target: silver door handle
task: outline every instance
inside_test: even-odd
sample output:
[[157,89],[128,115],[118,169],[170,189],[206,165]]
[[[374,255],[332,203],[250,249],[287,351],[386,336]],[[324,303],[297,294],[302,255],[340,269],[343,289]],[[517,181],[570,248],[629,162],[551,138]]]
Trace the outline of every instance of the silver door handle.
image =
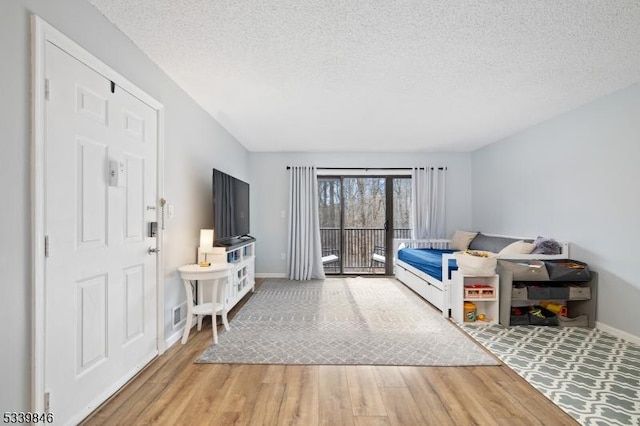
[[148,253],[149,255],[153,255],[155,253],[159,253],[160,251],[160,249],[152,247],[149,247],[148,249]]

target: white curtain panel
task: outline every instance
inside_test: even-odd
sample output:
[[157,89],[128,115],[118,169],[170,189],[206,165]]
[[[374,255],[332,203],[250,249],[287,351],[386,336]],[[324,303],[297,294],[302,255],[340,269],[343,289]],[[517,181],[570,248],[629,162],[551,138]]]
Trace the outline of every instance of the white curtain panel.
[[320,234],[318,202],[317,172],[315,167],[292,166],[289,170],[290,174],[289,181],[289,216],[288,239],[288,265],[287,270],[289,279],[296,280],[325,279],[322,261],[322,252]]
[[446,168],[430,167],[412,168],[412,195],[413,199],[412,212],[412,237],[416,239],[439,238],[445,238],[446,229],[445,226],[445,203],[446,181]]

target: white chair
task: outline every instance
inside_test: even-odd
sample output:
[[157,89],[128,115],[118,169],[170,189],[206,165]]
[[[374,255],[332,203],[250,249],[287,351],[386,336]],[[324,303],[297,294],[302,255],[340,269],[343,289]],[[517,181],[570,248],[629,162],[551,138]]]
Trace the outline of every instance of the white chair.
[[338,250],[334,249],[323,249],[322,263],[323,267],[330,267],[336,269],[339,265],[339,261]]
[[370,269],[371,271],[377,264],[381,264],[383,266],[384,266],[386,262],[385,249],[383,246],[374,246],[371,258]]

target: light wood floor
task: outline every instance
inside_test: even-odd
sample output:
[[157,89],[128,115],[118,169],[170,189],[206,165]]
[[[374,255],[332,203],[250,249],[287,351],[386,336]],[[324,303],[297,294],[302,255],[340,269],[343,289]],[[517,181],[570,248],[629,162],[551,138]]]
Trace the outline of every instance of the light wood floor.
[[[146,424],[169,425],[356,425],[577,425],[575,421],[505,366],[491,367],[425,367],[261,365],[201,364],[193,363],[211,343],[211,323],[207,321],[200,332],[192,331],[187,345],[176,343],[87,419],[85,425],[123,425]],[[232,318],[239,305],[229,314]]]

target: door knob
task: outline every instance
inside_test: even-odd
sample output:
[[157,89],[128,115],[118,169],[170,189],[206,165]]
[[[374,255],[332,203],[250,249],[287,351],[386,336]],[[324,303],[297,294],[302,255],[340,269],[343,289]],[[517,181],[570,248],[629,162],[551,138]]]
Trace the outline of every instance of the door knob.
[[152,247],[149,247],[148,249],[148,253],[149,255],[153,255],[155,253],[159,253],[160,251],[160,249]]

